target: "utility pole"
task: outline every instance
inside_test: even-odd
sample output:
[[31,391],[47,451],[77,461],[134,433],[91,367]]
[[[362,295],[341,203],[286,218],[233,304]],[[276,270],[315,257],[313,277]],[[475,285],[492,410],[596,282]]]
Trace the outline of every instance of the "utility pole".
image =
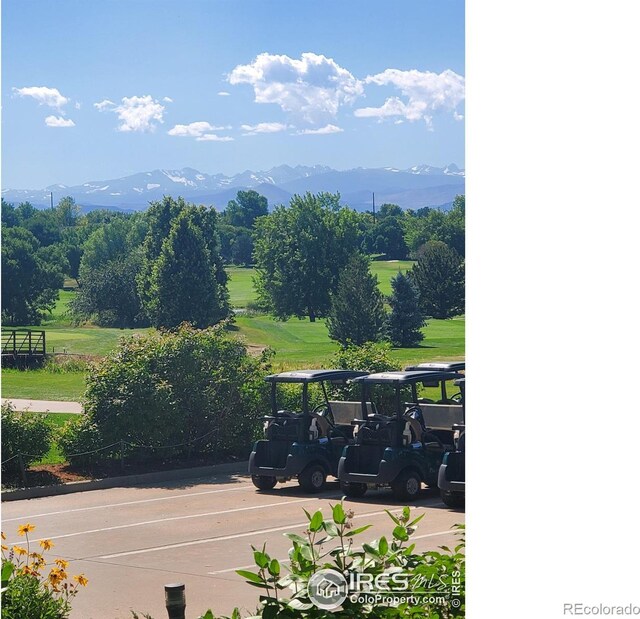
[[52,210],[53,208],[53,194],[54,193],[50,192],[50,204]]
[[375,194],[373,191],[372,196],[372,202],[373,212],[373,216],[374,224],[376,220],[375,203]]

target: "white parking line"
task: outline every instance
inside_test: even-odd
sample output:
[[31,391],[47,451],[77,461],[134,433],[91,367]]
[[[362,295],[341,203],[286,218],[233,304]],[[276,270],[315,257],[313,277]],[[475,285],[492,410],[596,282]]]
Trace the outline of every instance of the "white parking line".
[[[311,499],[306,498],[289,501],[283,501],[276,503],[236,508],[226,510],[181,516],[164,518],[113,526],[90,530],[75,532],[73,533],[35,539],[30,541],[36,542],[47,539],[52,540],[73,537],[83,535],[110,531],[173,521],[219,515],[271,507],[276,507],[303,502],[307,502]],[[17,544],[22,542],[19,540],[14,542],[10,542],[10,544]]]
[[[234,572],[238,570],[244,570],[256,567],[254,562],[254,564],[247,565],[215,571],[207,572],[208,575],[215,575],[227,573]],[[453,532],[451,529],[446,531],[441,531],[423,535],[419,536],[413,536],[410,538],[412,542],[413,541],[430,537],[445,535]],[[279,560],[279,563],[282,565],[290,563],[290,560]]]
[[160,501],[196,496],[237,491],[254,490],[254,486],[249,484],[244,484],[239,487],[229,488],[218,490],[213,490],[194,493],[188,493],[177,495],[173,495],[166,497],[160,497],[119,503],[115,503],[89,507],[64,510],[32,515],[3,519],[3,522],[7,522],[24,520],[28,520],[36,518],[69,513],[100,509],[111,508]]
[[[283,526],[266,529],[260,529],[242,533],[190,541],[129,551],[96,557],[99,559],[110,559],[147,553],[186,547],[196,545],[225,541],[291,529],[307,526],[308,522],[293,523]],[[354,516],[354,519],[369,516],[373,516],[385,514],[386,510],[364,513]],[[424,506],[431,506],[436,505],[441,502],[439,500]]]

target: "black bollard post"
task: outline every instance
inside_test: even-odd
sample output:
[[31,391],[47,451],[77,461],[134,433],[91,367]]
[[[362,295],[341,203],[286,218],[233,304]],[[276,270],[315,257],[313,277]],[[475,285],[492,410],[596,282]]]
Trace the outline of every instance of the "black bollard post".
[[169,584],[165,586],[165,601],[169,619],[185,619],[186,600],[184,584]]

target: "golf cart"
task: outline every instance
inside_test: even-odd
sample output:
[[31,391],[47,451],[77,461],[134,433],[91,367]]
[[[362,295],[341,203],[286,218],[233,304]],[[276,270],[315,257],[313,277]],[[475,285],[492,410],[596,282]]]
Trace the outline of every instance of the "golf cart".
[[445,371],[463,373],[465,372],[465,361],[455,361],[453,362],[428,362],[410,366],[405,368],[406,371]]
[[[353,442],[353,431],[352,420],[358,417],[362,409],[359,402],[329,401],[327,391],[327,383],[336,385],[367,374],[367,372],[342,370],[300,370],[267,376],[265,380],[271,383],[271,415],[264,417],[265,427],[265,439],[256,441],[249,460],[249,472],[256,487],[262,490],[272,489],[276,483],[296,478],[303,489],[309,492],[321,491],[328,475],[336,476],[338,462],[344,446]],[[298,384],[302,385],[301,410],[297,412],[281,409],[278,405],[278,384]],[[323,403],[311,409],[310,402],[309,386],[314,383],[320,386],[324,399]]]
[[[454,372],[434,371],[403,371],[377,373],[352,380],[362,386],[362,418],[353,420],[355,444],[346,446],[338,466],[338,476],[343,491],[347,496],[356,497],[363,496],[369,487],[391,487],[395,497],[400,500],[411,500],[417,497],[423,482],[430,486],[437,485],[438,472],[444,452],[454,449],[454,432],[451,427],[462,420],[462,404],[452,403],[447,397],[444,402],[421,401],[418,396],[418,384],[445,392],[443,384],[461,378],[460,374]],[[393,403],[384,414],[378,414],[374,401],[374,392],[387,393],[387,400],[392,399]],[[408,391],[410,400],[406,401]]]
[[451,426],[458,438],[455,442],[455,449],[444,454],[443,461],[438,472],[438,487],[440,488],[442,500],[447,506],[455,508],[463,507],[465,502],[465,406],[464,402],[465,386],[465,377],[454,382],[460,388],[462,395],[462,422]]

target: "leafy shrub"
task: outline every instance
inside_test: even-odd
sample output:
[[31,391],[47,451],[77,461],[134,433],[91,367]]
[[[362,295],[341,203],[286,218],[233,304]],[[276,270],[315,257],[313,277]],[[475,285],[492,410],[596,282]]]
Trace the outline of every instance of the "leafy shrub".
[[[43,552],[32,552],[28,534],[36,527],[28,523],[18,527],[18,534],[26,537],[26,547],[16,545],[10,549],[2,544],[2,619],[67,619],[71,610],[71,601],[78,591],[79,586],[86,586],[88,580],[82,575],[73,576],[74,583],[70,582],[67,572],[68,562],[62,559],[57,559],[49,566],[42,555],[54,545],[50,540],[40,540],[39,544]],[[2,540],[6,539],[2,532]],[[43,573],[49,568],[48,574]]]
[[46,415],[27,411],[18,411],[8,402],[1,405],[2,444],[1,455],[2,463],[2,473],[10,478],[17,477],[20,472],[20,466],[18,454],[22,454],[22,459],[25,467],[43,458],[50,448],[52,436],[52,430],[46,421]]
[[[332,507],[331,517],[325,519],[321,511],[311,514],[306,511],[308,526],[303,535],[286,533],[293,545],[289,552],[289,574],[283,574],[284,566],[266,552],[266,548],[253,548],[257,571],[237,570],[247,583],[262,590],[259,607],[255,616],[264,618],[318,619],[332,616],[397,619],[408,617],[428,617],[432,619],[447,619],[465,616],[465,582],[464,525],[456,525],[461,535],[461,542],[453,549],[443,546],[437,551],[416,552],[416,545],[411,543],[411,538],[424,514],[412,519],[410,508],[406,507],[398,515],[387,512],[393,523],[391,538],[383,537],[356,547],[353,538],[369,529],[371,525],[353,528],[353,511],[346,512],[341,503]],[[310,596],[310,582],[313,575],[324,569],[331,569],[345,576],[349,586],[346,599],[340,605],[341,611],[334,613],[317,607]],[[382,597],[373,602],[373,595],[368,594],[367,585],[358,587],[350,586],[363,573],[369,583],[382,583],[373,586],[371,593],[382,592]],[[241,616],[236,608],[231,619],[237,619]],[[209,610],[202,618],[214,619]],[[404,581],[407,587],[399,586]],[[287,598],[287,589],[291,592]]]
[[[391,346],[387,343],[380,343],[368,342],[360,346],[350,345],[339,350],[332,358],[329,366],[342,369],[365,371],[371,373],[398,370],[398,366],[390,357]],[[360,400],[361,396],[359,386],[352,384],[348,384],[344,386],[332,386],[332,397],[344,400]],[[392,398],[392,390],[389,390],[389,398]],[[384,393],[385,389],[379,389],[379,393]]]
[[268,408],[267,386],[264,380],[271,353],[266,351],[258,357],[250,356],[242,342],[227,335],[222,324],[201,331],[183,323],[176,331],[167,332],[161,331],[121,340],[119,347],[92,368],[87,378],[85,409],[91,422],[95,423],[105,445],[125,440],[125,456],[137,453],[136,446],[143,446],[155,457],[216,456],[214,457],[245,456],[261,427],[259,420]]
[[107,450],[95,452],[99,449],[107,445],[100,433],[98,426],[86,415],[80,415],[75,418],[69,420],[58,430],[57,437],[58,446],[68,462],[73,466],[82,469],[89,469],[100,461],[106,458],[108,454]]

